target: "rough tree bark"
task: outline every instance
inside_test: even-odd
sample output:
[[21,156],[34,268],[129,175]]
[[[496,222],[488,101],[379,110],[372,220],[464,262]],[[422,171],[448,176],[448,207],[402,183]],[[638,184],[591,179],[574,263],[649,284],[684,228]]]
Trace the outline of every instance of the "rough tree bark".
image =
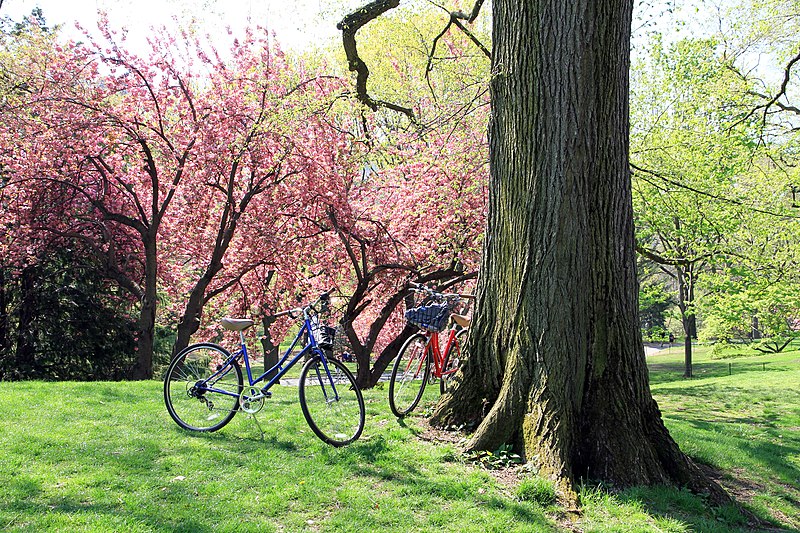
[[478,302],[463,377],[453,395],[443,397],[432,420],[440,425],[480,422],[468,446],[472,450],[495,450],[502,444],[515,443],[543,473],[559,481],[567,499],[575,501],[572,483],[579,478],[599,479],[617,486],[674,483],[712,494],[712,501],[727,501],[727,495],[681,452],[663,424],[658,407],[651,395],[637,315],[637,287],[628,149],[628,76],[632,0],[496,0],[493,4],[492,114],[490,134],[490,199],[488,224],[478,288]]

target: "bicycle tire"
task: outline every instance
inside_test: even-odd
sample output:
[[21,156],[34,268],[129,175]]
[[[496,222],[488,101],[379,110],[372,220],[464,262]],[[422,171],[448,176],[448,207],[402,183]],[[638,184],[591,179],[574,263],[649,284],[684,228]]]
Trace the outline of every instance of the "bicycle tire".
[[430,375],[431,358],[428,349],[426,336],[420,333],[416,333],[406,340],[399,352],[392,369],[389,384],[389,404],[392,412],[397,418],[402,418],[412,411],[420,402]]
[[[359,438],[363,430],[365,422],[365,406],[362,394],[351,372],[341,363],[332,359],[324,359],[319,355],[315,355],[306,362],[301,371],[299,385],[299,400],[303,414],[310,428],[322,441],[335,447],[343,446],[351,443]],[[325,362],[335,387],[335,394],[332,387],[325,366]]]
[[216,373],[219,366],[230,357],[230,353],[222,347],[212,343],[200,343],[189,346],[183,350],[171,361],[164,379],[164,399],[168,413],[179,426],[187,430],[203,432],[212,432],[224,427],[235,415],[239,407],[239,396],[243,389],[243,378],[241,368],[237,361],[231,361],[225,370],[211,382],[214,389],[224,390],[231,394],[216,392],[197,386],[205,383]]
[[444,394],[452,389],[453,379],[461,363],[464,359],[465,352],[463,348],[465,344],[468,331],[467,329],[460,329],[456,334],[449,351],[445,354],[442,366],[442,376],[440,380],[440,393]]

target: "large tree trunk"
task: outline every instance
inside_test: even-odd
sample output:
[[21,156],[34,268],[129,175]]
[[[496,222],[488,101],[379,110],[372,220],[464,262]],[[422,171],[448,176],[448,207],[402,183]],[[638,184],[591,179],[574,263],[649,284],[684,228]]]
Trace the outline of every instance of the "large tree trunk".
[[560,482],[572,500],[571,483],[580,478],[600,479],[618,486],[675,482],[725,498],[724,492],[706,479],[669,436],[650,392],[638,317],[632,205],[628,164],[628,85],[631,0],[545,0],[537,1],[497,0],[493,3],[494,35],[490,145],[491,168],[489,218],[478,287],[478,305],[469,343],[470,355],[455,393],[442,398],[432,422],[444,425],[481,421],[467,447],[474,450],[495,450],[502,444],[513,443],[546,474]]

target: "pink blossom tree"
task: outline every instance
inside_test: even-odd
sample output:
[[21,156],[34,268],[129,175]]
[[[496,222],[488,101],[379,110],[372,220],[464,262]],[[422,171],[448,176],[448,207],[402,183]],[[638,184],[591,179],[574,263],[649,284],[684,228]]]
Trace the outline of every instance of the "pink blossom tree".
[[[100,258],[107,273],[135,298],[142,302],[140,326],[145,324],[155,295],[137,283],[137,277],[152,273],[146,267],[145,256],[130,246],[137,237],[153,234],[151,221],[136,216],[136,208],[142,213],[144,205],[140,202],[127,210],[123,207],[135,196],[135,184],[121,191],[119,177],[112,172],[115,165],[122,162],[121,151],[115,145],[127,143],[129,153],[134,145],[152,154],[151,145],[146,137],[133,135],[143,124],[128,124],[127,133],[117,111],[126,99],[113,93],[120,88],[112,83],[102,87],[97,61],[90,49],[72,44],[61,46],[53,40],[40,38],[33,48],[18,54],[3,65],[6,81],[16,89],[1,107],[0,164],[4,172],[6,196],[13,210],[14,240],[6,242],[19,265],[36,257],[36,250],[58,245],[59,240],[81,240],[85,253],[91,253]],[[147,345],[147,330],[139,338],[140,348]]]
[[[159,280],[175,282],[174,301],[184,302],[178,343],[185,343],[197,328],[203,306],[251,270],[270,263],[281,242],[271,224],[277,210],[292,194],[277,186],[304,168],[304,156],[294,145],[314,141],[297,126],[312,123],[315,110],[306,109],[311,101],[318,102],[328,89],[321,83],[305,82],[302,72],[293,72],[280,51],[269,46],[263,33],[249,32],[243,42],[234,41],[230,60],[185,34],[180,44],[162,32],[153,36],[153,52],[145,60],[125,50],[123,41],[104,24],[99,42],[87,36],[86,44],[69,43],[40,51],[23,70],[14,68],[26,90],[17,103],[3,107],[2,160],[12,187],[30,194],[22,225],[30,230],[81,237],[89,249],[106,258],[107,273],[139,302],[138,361],[131,377],[150,378]],[[235,256],[225,256],[232,245],[237,249]],[[241,227],[248,227],[247,235],[237,236]],[[52,211],[54,190],[60,195]],[[246,219],[248,210],[261,215]]]
[[[304,178],[317,163],[323,146],[318,140],[324,135],[336,137],[334,143],[323,147],[341,152],[349,147],[342,134],[325,123],[325,106],[341,90],[342,82],[307,72],[300,66],[291,66],[282,52],[261,31],[248,31],[243,41],[234,41],[230,59],[223,61],[218,57],[206,60],[210,71],[202,102],[206,117],[198,133],[199,152],[190,162],[184,187],[165,226],[162,248],[170,280],[166,285],[175,302],[182,306],[174,353],[186,346],[200,326],[203,309],[213,299],[244,283],[243,279],[253,270],[284,271],[294,268],[289,248],[296,235],[290,221],[280,215],[309,195],[315,197],[325,193],[324,185]],[[253,304],[261,304],[258,296]]]
[[[340,321],[342,331],[358,363],[357,381],[362,388],[374,385],[406,339],[416,329],[405,325],[398,307],[408,298],[407,281],[438,284],[474,278],[485,218],[486,194],[485,142],[482,135],[469,131],[459,133],[449,130],[428,132],[425,136],[414,135],[395,136],[392,148],[384,149],[384,170],[377,165],[363,166],[355,172],[330,162],[319,168],[319,180],[334,178],[345,181],[330,186],[328,195],[315,199],[316,217],[309,223],[323,235],[328,257],[336,258],[330,265],[336,269],[340,287],[348,296]],[[481,121],[475,120],[471,123],[480,129]]]

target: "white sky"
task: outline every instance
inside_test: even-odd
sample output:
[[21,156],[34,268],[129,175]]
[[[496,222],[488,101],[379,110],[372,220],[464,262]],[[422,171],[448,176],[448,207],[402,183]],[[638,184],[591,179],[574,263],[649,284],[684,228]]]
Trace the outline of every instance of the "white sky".
[[[3,0],[0,16],[19,21],[37,6],[41,7],[49,25],[62,24],[64,33],[69,37],[81,38],[74,28],[76,20],[90,32],[97,28],[97,10],[107,11],[112,29],[127,29],[127,45],[137,52],[148,50],[145,39],[151,27],[170,26],[174,17],[183,22],[195,19],[201,23],[200,31],[215,36],[225,36],[224,28],[229,25],[237,35],[247,23],[264,26],[276,34],[278,41],[283,48],[298,51],[333,40],[339,43],[340,35],[335,26],[346,14],[369,0]],[[649,29],[664,31],[676,38],[706,34],[714,23],[708,17],[713,14],[715,5],[725,6],[731,0],[678,0],[675,12],[666,11],[664,2],[637,2],[637,18],[634,22],[634,53],[640,52],[641,40]],[[685,26],[676,25],[675,20],[684,20]]]
[[97,10],[107,11],[112,28],[117,29],[124,27],[128,29],[129,43],[143,42],[149,28],[171,24],[173,17],[184,21],[194,18],[202,22],[205,30],[212,34],[230,26],[234,31],[246,25],[249,19],[252,24],[263,26],[275,32],[282,47],[300,50],[309,44],[320,43],[339,36],[335,25],[352,6],[342,6],[332,9],[335,3],[327,0],[4,0],[0,16],[7,16],[16,21],[20,20],[36,6],[40,6],[49,25],[63,24],[65,32],[70,36],[76,20],[89,30],[96,29]]
[[[174,16],[183,22],[193,18],[203,22],[205,31],[213,35],[229,25],[235,33],[249,22],[263,26],[275,32],[282,47],[300,50],[311,44],[321,44],[330,39],[338,39],[339,33],[334,26],[346,14],[369,0],[4,0],[0,15],[19,20],[37,6],[41,7],[49,24],[63,24],[65,32],[69,35],[76,20],[89,30],[95,30],[98,10],[106,10],[113,29],[124,27],[128,30],[129,43],[144,43],[144,37],[151,26],[171,25]],[[679,36],[699,33],[698,14],[692,6],[704,6],[697,0],[678,0],[679,9],[672,15],[665,13],[662,3],[656,2],[645,19],[651,22],[666,23],[674,28],[674,18],[683,18],[689,24]],[[649,3],[638,2],[637,12]],[[634,29],[644,21],[634,20]],[[711,0],[723,3],[728,0]]]

